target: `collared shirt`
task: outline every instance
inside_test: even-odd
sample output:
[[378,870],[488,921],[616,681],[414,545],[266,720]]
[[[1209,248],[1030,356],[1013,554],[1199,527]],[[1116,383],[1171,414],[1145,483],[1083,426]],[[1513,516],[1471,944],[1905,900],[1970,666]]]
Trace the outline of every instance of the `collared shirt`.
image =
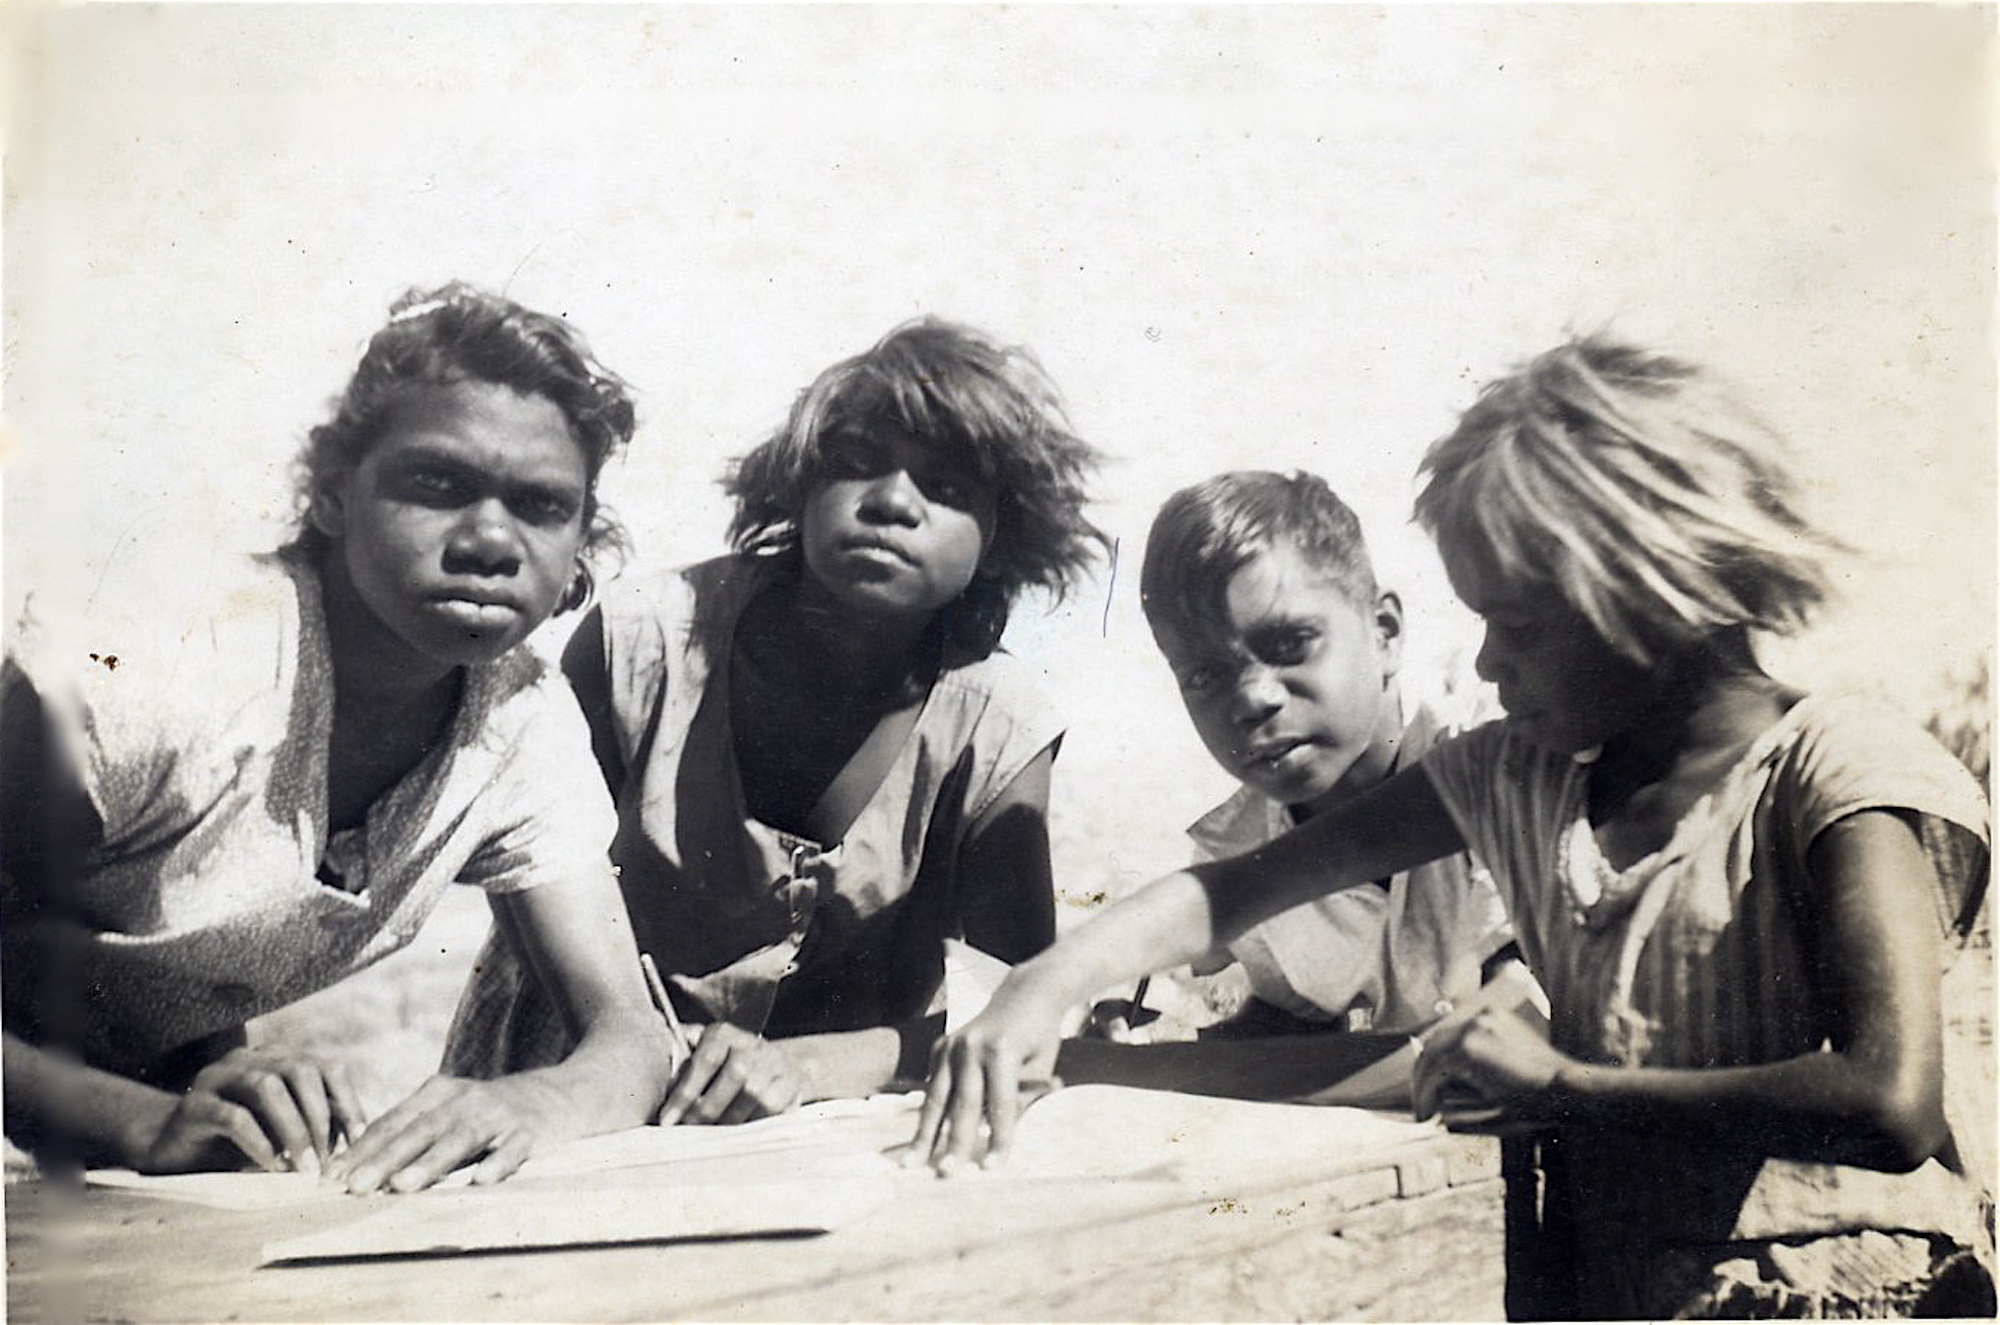
[[[1229,955],[1242,965],[1257,997],[1297,1017],[1333,1023],[1364,1014],[1376,1030],[1415,1030],[1437,1019],[1449,1004],[1479,989],[1482,964],[1512,937],[1503,905],[1486,873],[1459,853],[1392,877],[1387,888],[1357,886],[1310,901],[1259,924],[1228,945]],[[1201,860],[1216,860],[1249,852],[1296,827],[1286,806],[1246,785],[1187,829]],[[1405,727],[1398,762],[1414,763],[1438,737],[1438,722],[1421,706]]]

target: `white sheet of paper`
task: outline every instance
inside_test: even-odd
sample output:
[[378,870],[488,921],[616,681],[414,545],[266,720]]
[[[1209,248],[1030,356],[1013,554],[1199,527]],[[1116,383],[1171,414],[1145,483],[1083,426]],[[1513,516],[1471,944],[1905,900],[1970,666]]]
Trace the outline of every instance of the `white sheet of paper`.
[[[906,1141],[914,1129],[921,1094],[910,1093],[821,1102],[756,1122],[733,1126],[640,1127],[563,1144],[525,1163],[512,1180],[559,1178],[663,1164],[715,1160],[796,1151],[802,1156],[794,1171],[814,1168],[812,1157],[828,1153],[830,1139],[845,1143],[831,1153],[879,1156],[881,1149]],[[345,1198],[345,1194],[310,1175],[256,1171],[144,1176],[128,1169],[96,1169],[86,1174],[88,1184],[231,1210],[267,1209]],[[469,1170],[461,1170],[438,1185],[443,1188],[468,1186]]]
[[943,940],[946,1034],[955,1033],[982,1011],[1012,968],[1009,964],[954,937]]

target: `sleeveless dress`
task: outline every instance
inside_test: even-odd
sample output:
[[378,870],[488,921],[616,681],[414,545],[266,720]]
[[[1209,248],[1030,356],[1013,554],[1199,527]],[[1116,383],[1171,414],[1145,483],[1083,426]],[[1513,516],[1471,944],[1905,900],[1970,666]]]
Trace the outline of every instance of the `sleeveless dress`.
[[[774,1038],[900,1024],[935,1010],[942,991],[944,938],[961,935],[956,863],[970,828],[1031,762],[1060,739],[1061,726],[1020,661],[1000,652],[939,674],[885,776],[838,843],[819,843],[762,824],[746,810],[729,719],[729,661],[740,613],[776,572],[765,558],[732,556],[619,582],[601,607],[612,724],[625,777],[612,853],[640,949],[654,956],[681,1014],[693,1021],[724,1021]],[[498,934],[489,943],[460,1007],[447,1050],[447,1071],[490,1075],[561,1058],[569,1039],[546,996]]]

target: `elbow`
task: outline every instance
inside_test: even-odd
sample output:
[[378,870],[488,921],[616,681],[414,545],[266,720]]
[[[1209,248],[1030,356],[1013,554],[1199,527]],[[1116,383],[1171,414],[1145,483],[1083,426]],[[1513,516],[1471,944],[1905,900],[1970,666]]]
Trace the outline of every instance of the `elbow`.
[[1925,1079],[1899,1081],[1875,1093],[1860,1117],[1856,1138],[1860,1143],[1850,1162],[1886,1172],[1911,1172],[1946,1149],[1950,1134],[1943,1108],[1941,1083],[1932,1073]]

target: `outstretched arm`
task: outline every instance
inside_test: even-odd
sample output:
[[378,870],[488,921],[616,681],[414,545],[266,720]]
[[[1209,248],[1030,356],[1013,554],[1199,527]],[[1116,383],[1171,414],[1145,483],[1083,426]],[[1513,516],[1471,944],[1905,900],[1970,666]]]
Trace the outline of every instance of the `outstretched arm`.
[[984,1139],[988,1155],[997,1160],[1011,1143],[1021,1081],[1046,1075],[1053,1062],[1061,1016],[1097,991],[1194,960],[1270,916],[1321,895],[1362,884],[1464,848],[1458,831],[1422,769],[1411,769],[1249,854],[1170,874],[1121,900],[1010,974],[983,1014],[939,1047],[912,1152],[944,1171],[976,1160]]
[[1935,895],[1936,881],[1913,826],[1894,811],[1863,811],[1822,831],[1810,847],[1802,920],[1813,940],[1815,995],[1833,1014],[1828,1048],[1770,1064],[1724,1069],[1617,1068],[1568,1059],[1500,1013],[1442,1026],[1429,1040],[1418,1065],[1417,1102],[1420,1116],[1438,1107],[1447,1082],[1463,1083],[1508,1116],[1532,1121],[1582,1123],[1721,1139],[1754,1136],[1775,1155],[1892,1170],[1913,1169],[1944,1146],[1938,931],[1931,906],[1911,903]]
[[[897,1025],[769,1040],[726,1026],[709,1026],[670,1093],[660,1121],[739,1122],[766,1116],[811,1100],[867,1095],[920,1073],[942,1028],[942,1018],[931,1014]],[[959,852],[957,880],[964,937],[970,945],[1012,964],[1046,949],[1054,933],[1054,901],[1049,855],[1047,807],[1054,751],[1051,747],[1029,763],[971,826]]]

